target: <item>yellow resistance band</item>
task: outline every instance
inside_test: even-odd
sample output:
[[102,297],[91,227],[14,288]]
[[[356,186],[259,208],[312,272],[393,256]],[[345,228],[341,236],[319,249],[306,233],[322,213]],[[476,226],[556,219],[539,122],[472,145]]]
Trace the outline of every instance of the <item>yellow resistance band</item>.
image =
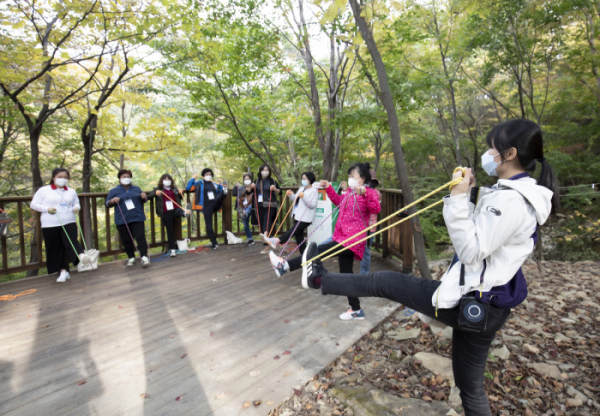
[[[448,187],[451,189],[456,185],[462,182],[466,173],[466,168],[458,167],[452,172],[462,171],[463,177],[454,179],[408,205],[395,212],[373,225],[368,227],[335,246],[302,264],[302,266],[308,263],[316,260],[362,234],[366,233],[370,229],[378,225],[379,225],[400,213],[417,204],[436,193]],[[323,259],[324,260],[336,255],[340,252],[370,238],[375,235],[419,214],[420,213],[437,205],[443,201],[443,199],[417,212],[385,228],[358,241],[347,247],[343,247],[340,251],[333,254]]]

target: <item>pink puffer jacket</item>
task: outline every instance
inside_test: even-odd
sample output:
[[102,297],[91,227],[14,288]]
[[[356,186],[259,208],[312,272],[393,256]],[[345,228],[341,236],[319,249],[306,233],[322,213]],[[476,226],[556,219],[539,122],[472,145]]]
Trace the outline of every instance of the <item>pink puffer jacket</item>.
[[[330,185],[326,191],[328,196],[337,207],[343,202],[343,206],[341,206],[333,236],[333,240],[340,243],[359,232],[368,228],[370,215],[377,214],[381,211],[381,206],[378,200],[378,196],[376,191],[367,187],[365,195],[356,195],[356,200],[353,194],[348,194],[341,196],[336,193]],[[363,258],[366,242],[366,240],[350,248],[354,253],[354,258],[360,262]],[[363,238],[367,236],[365,232],[345,243],[344,246],[347,247]]]

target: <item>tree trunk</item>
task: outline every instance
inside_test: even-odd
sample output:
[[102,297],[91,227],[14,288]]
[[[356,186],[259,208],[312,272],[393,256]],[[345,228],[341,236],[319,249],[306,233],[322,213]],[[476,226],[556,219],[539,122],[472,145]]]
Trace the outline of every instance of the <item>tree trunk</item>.
[[[39,165],[39,141],[41,134],[42,126],[35,125],[30,132],[31,167],[33,191],[34,195],[37,190],[43,186],[43,182]],[[35,263],[39,261],[38,254],[38,249],[37,245],[42,243],[37,241],[37,234],[35,231],[37,224],[33,224],[33,235],[30,246],[30,263]],[[40,270],[37,269],[31,270],[27,273],[27,277],[38,276]]]
[[83,186],[84,200],[82,206],[83,222],[82,226],[87,248],[91,248],[93,245],[93,233],[92,222],[91,205],[88,198],[84,195],[91,192],[91,177],[93,173],[92,161],[93,149],[97,124],[97,115],[94,115],[89,124],[87,131],[83,131],[81,137],[84,149],[84,156],[82,173],[83,179]]
[[[408,176],[402,150],[399,125],[394,101],[391,92],[387,77],[386,70],[381,56],[365,19],[361,15],[361,8],[357,0],[349,0],[356,23],[367,46],[377,71],[379,82],[379,87],[381,94],[381,100],[387,114],[397,173],[403,194],[405,205],[414,202],[414,197],[408,180]],[[416,216],[412,218],[415,249],[420,273],[422,277],[431,280],[432,278],[427,262],[424,241],[420,224],[419,217]],[[414,208],[409,209],[409,213],[413,213],[417,210]]]

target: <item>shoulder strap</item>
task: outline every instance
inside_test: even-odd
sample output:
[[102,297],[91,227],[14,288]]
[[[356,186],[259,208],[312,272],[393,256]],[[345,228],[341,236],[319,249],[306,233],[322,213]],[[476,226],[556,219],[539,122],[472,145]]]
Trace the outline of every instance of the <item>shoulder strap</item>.
[[459,284],[461,287],[465,285],[465,268],[464,264],[461,264],[460,275],[460,280]]

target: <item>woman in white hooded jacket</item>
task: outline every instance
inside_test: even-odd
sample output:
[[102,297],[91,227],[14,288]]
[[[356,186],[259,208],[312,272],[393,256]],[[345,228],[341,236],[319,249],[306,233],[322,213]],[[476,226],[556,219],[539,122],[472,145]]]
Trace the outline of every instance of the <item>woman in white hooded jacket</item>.
[[274,237],[270,238],[262,234],[260,236],[262,241],[270,245],[273,249],[277,250],[277,245],[286,243],[294,236],[300,253],[302,254],[305,249],[305,245],[301,244],[304,239],[305,230],[311,225],[315,217],[318,200],[318,189],[313,185],[316,179],[314,173],[310,172],[304,172],[301,177],[302,188],[301,186],[296,194],[289,189],[286,194],[294,204],[293,211],[294,225],[289,231],[277,238]]
[[[391,271],[378,272],[368,275],[335,274],[327,272],[319,260],[307,263],[304,270],[302,283],[305,288],[321,289],[324,294],[363,297],[370,296],[388,298],[453,327],[452,358],[455,383],[459,389],[465,416],[485,416],[491,414],[485,390],[484,373],[490,347],[496,333],[508,319],[511,309],[520,304],[527,296],[527,285],[520,266],[532,252],[537,239],[536,230],[558,206],[557,182],[551,167],[543,156],[543,141],[540,127],[532,121],[516,118],[495,126],[485,138],[490,149],[482,156],[482,167],[491,176],[499,176],[498,182],[490,188],[476,188],[474,177],[469,168],[461,184],[455,186],[444,200],[443,214],[456,254],[450,266],[440,281],[427,280]],[[528,175],[527,171],[533,171],[539,161],[541,165],[541,175],[537,182]],[[317,252],[316,247],[312,244],[305,250],[304,261],[314,258]],[[457,172],[454,177],[460,177],[463,173]]]

